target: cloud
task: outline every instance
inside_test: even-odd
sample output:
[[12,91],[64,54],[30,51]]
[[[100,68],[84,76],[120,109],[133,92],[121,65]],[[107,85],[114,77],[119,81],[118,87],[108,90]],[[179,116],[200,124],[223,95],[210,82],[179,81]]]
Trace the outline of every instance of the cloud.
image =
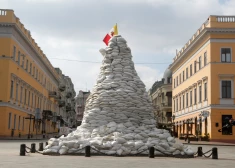
[[85,1],[79,0],[0,0],[2,8],[14,9],[16,15],[31,33],[33,37],[55,67],[60,67],[64,74],[70,76],[77,90],[84,89],[91,90],[95,82],[99,69],[100,64],[71,61],[58,60],[49,58],[60,58],[72,60],[81,60],[97,62],[101,62],[103,58],[98,50],[105,47],[102,39],[115,23],[118,23],[119,32],[128,42],[128,44],[132,51],[133,59],[134,63],[169,63],[167,64],[136,64],[136,68],[141,78],[149,89],[156,80],[159,79],[174,57],[176,49],[180,50],[209,16],[210,15],[235,15],[234,11],[235,1],[229,0],[146,0],[120,0],[116,1],[104,0],[87,0]]

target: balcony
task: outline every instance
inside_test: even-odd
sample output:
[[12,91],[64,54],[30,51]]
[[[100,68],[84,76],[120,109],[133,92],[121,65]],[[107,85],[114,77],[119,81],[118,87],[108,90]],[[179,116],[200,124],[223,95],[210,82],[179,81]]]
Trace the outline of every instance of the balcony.
[[59,103],[59,107],[64,107],[65,105],[65,101],[63,100],[59,100],[58,105]]
[[161,103],[161,109],[169,109],[170,108],[171,109],[172,107],[172,103],[166,103],[168,102],[164,103]]
[[65,85],[63,84],[59,84],[59,89],[61,92],[65,91]]
[[56,98],[58,96],[56,91],[50,91],[49,93],[49,97],[53,97]]
[[72,107],[70,103],[69,102],[66,106],[66,112],[73,110],[72,109]]
[[57,101],[62,99],[63,98],[59,95],[58,94],[55,98],[56,101],[57,99]]
[[71,98],[72,96],[72,92],[69,91],[66,95],[66,98]]

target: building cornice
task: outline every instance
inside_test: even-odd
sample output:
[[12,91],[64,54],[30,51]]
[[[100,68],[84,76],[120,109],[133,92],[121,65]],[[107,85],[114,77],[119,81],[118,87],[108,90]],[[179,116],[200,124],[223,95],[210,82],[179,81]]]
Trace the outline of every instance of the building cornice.
[[235,28],[204,28],[201,32],[183,51],[182,50],[179,56],[176,56],[176,60],[174,61],[173,62],[169,67],[170,70],[172,71],[173,68],[187,55],[187,53],[193,49],[194,49],[194,48],[199,41],[203,40],[208,33],[226,33],[224,34],[229,33],[235,33]]
[[[53,72],[49,66],[47,64],[43,58],[40,54],[31,43],[29,40],[16,24],[12,23],[0,23],[0,27],[6,27],[7,29],[12,28],[17,32],[17,34],[12,31],[6,32],[8,31],[2,31],[5,33],[1,33],[0,31],[0,35],[6,36],[12,38],[21,46],[22,46],[21,48],[25,50],[24,52],[37,62],[40,67],[42,71],[48,71],[44,73],[50,77],[48,78],[53,78],[58,83],[54,83],[57,85],[59,83],[59,79],[57,75],[55,73],[57,72]],[[22,41],[19,38],[23,39],[27,46],[28,45],[30,47],[31,51],[27,49],[28,47],[24,46],[26,45],[18,41]],[[53,65],[52,68],[54,68]]]

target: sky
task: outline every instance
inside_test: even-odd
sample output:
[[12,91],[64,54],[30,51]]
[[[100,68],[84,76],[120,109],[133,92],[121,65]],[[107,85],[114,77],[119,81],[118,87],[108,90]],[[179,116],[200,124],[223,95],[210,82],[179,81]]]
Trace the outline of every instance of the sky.
[[14,10],[15,14],[31,33],[36,42],[46,55],[54,67],[59,67],[65,75],[71,78],[77,93],[80,90],[86,91],[91,90],[96,83],[103,57],[98,50],[107,46],[102,42],[104,37],[117,22],[119,34],[127,40],[128,45],[131,49],[136,70],[139,76],[145,84],[147,90],[150,89],[154,82],[161,79],[165,71],[172,62],[175,56],[176,50],[180,50],[192,36],[207,19],[211,15],[235,15],[235,0],[0,0],[0,9],[10,9]]

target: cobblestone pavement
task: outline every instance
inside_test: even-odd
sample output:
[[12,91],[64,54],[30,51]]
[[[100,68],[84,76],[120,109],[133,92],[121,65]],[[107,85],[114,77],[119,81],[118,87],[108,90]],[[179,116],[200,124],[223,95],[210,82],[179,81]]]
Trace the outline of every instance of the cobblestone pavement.
[[[177,167],[184,168],[194,168],[198,167],[202,168],[229,167],[234,166],[235,162],[235,146],[217,146],[218,150],[219,158],[218,160],[202,157],[203,158],[198,158],[182,159],[176,158],[156,157],[152,159],[145,157],[122,157],[100,156],[93,156],[89,157],[79,156],[48,156],[35,153],[35,154],[30,153],[25,156],[19,156],[20,148],[20,144],[25,144],[30,147],[31,143],[35,143],[38,150],[39,143],[44,141],[15,141],[17,140],[12,141],[0,140],[0,168],[35,168],[33,167],[39,168],[43,167],[48,168],[52,167],[61,168],[94,168],[104,168],[108,167],[115,168],[153,168],[155,167],[160,168],[164,167],[165,168]],[[206,145],[202,145],[203,153],[211,149],[216,146]],[[191,146],[196,153],[198,147],[196,144]]]

